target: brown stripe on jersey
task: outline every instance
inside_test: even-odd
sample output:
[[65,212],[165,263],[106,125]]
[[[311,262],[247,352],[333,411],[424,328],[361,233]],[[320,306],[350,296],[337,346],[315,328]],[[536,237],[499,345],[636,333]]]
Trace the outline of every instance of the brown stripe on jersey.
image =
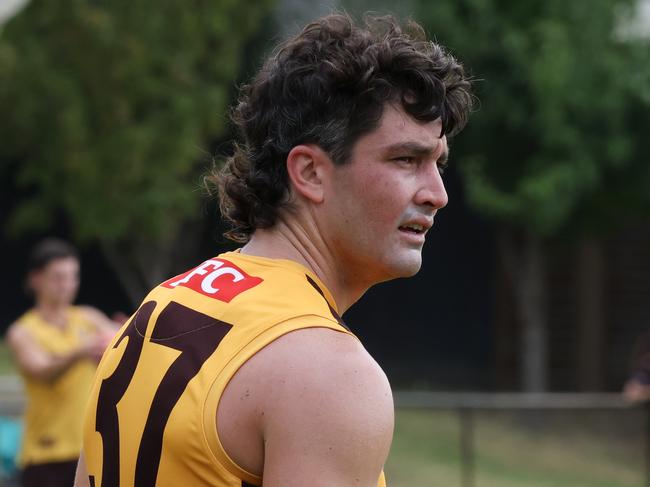
[[90,487],[95,487],[95,477],[91,475],[89,477],[89,483]]
[[350,331],[349,327],[345,323],[338,313],[334,309],[330,304],[325,295],[323,291],[317,284],[310,276],[306,275],[308,281],[318,292],[323,298],[326,302],[332,315],[336,320],[339,324],[347,330]]
[[102,487],[119,487],[119,462],[120,458],[119,427],[117,404],[122,398],[130,383],[136,368],[144,342],[143,337],[138,330],[146,330],[147,324],[156,305],[156,301],[148,301],[141,306],[118,340],[115,342],[114,349],[118,347],[124,339],[128,338],[126,347],[118,365],[112,375],[102,381],[98,395],[96,419],[96,431],[101,434],[103,451],[102,462],[102,476],[101,483]]
[[251,484],[245,481],[242,481],[241,486],[242,487],[259,487],[252,484]]
[[172,301],[164,308],[157,320],[150,341],[182,352],[166,372],[156,392],[151,405],[143,433],[136,464],[135,487],[151,487],[155,485],[161,456],[164,430],[172,410],[185,390],[189,382],[199,371],[203,364],[212,354],[224,337],[233,326]]

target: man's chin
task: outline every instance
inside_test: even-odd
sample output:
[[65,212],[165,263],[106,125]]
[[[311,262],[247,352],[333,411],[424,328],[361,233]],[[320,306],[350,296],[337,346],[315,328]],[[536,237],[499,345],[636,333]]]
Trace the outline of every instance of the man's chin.
[[421,265],[418,265],[411,268],[405,270],[405,272],[400,276],[398,277],[407,278],[412,277],[416,275],[419,271],[421,269]]
[[417,256],[412,256],[399,262],[395,262],[391,270],[391,277],[387,280],[399,278],[406,278],[415,276],[421,268],[422,262],[421,256],[418,252]]

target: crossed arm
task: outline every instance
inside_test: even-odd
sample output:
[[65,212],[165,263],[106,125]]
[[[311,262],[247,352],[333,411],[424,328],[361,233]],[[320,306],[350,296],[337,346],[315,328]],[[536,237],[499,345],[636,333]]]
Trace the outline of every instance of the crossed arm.
[[117,325],[111,321],[102,313],[94,308],[83,306],[82,311],[88,320],[95,326],[97,333],[83,342],[76,348],[65,354],[54,354],[45,350],[37,343],[29,332],[18,322],[11,325],[7,333],[7,342],[13,354],[18,367],[25,373],[36,379],[47,382],[53,382],[80,359],[86,359],[99,360],[110,338],[117,330]]

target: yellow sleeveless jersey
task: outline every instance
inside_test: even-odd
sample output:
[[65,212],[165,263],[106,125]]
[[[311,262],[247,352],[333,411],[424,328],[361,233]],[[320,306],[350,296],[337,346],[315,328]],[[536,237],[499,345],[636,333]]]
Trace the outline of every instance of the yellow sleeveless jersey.
[[[166,486],[223,487],[262,486],[262,479],[244,470],[228,457],[217,435],[216,412],[221,395],[232,376],[255,353],[280,336],[300,328],[323,327],[351,334],[339,318],[331,295],[318,278],[302,266],[292,261],[261,258],[230,252],[209,260],[189,271],[165,282],[150,292],[141,306],[116,336],[100,363],[84,426],[84,454],[91,487],[162,487]],[[377,485],[385,486],[383,472]]]
[[[89,360],[79,360],[73,364],[58,378],[50,383],[33,379],[28,374],[22,374],[27,401],[24,417],[25,428],[19,462],[23,467],[28,465],[71,460],[77,459],[81,450],[83,418],[89,392],[93,383],[96,364]],[[59,328],[46,322],[34,311],[29,311],[18,320],[19,325],[27,331],[40,347],[50,353],[62,355],[67,354],[78,347],[85,336],[95,333],[95,326],[86,319],[81,309],[74,307],[69,307],[68,322],[64,328]]]

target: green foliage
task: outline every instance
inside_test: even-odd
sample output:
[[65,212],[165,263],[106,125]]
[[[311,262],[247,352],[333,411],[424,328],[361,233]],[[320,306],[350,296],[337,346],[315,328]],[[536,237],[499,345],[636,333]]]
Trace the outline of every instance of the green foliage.
[[[498,0],[464,0],[431,2],[420,0],[416,16],[438,40],[462,60],[477,79],[476,90],[481,104],[453,151],[465,178],[469,202],[480,212],[543,236],[561,232],[580,211],[584,214],[615,203],[627,210],[647,197],[647,164],[639,156],[639,146],[645,134],[640,124],[648,125],[650,63],[639,63],[641,55],[647,57],[648,45],[618,35],[619,15],[634,4],[631,0],[596,0],[573,2],[562,0],[529,0],[525,2]],[[629,197],[612,201],[612,179],[628,182],[621,190]],[[628,180],[633,171],[645,173],[645,185]]]
[[0,103],[4,108],[0,123],[3,141],[0,147],[0,159],[16,161],[16,184],[31,196],[18,206],[9,223],[15,232],[47,227],[57,211],[63,209],[79,239],[113,241],[128,238],[164,239],[175,233],[186,216],[196,213],[200,200],[196,190],[205,148],[225,132],[228,106],[246,45],[270,8],[271,0],[253,0],[244,7],[236,0],[204,1],[165,0],[105,1],[73,0],[63,8],[56,2],[33,2],[6,26],[0,37]]

